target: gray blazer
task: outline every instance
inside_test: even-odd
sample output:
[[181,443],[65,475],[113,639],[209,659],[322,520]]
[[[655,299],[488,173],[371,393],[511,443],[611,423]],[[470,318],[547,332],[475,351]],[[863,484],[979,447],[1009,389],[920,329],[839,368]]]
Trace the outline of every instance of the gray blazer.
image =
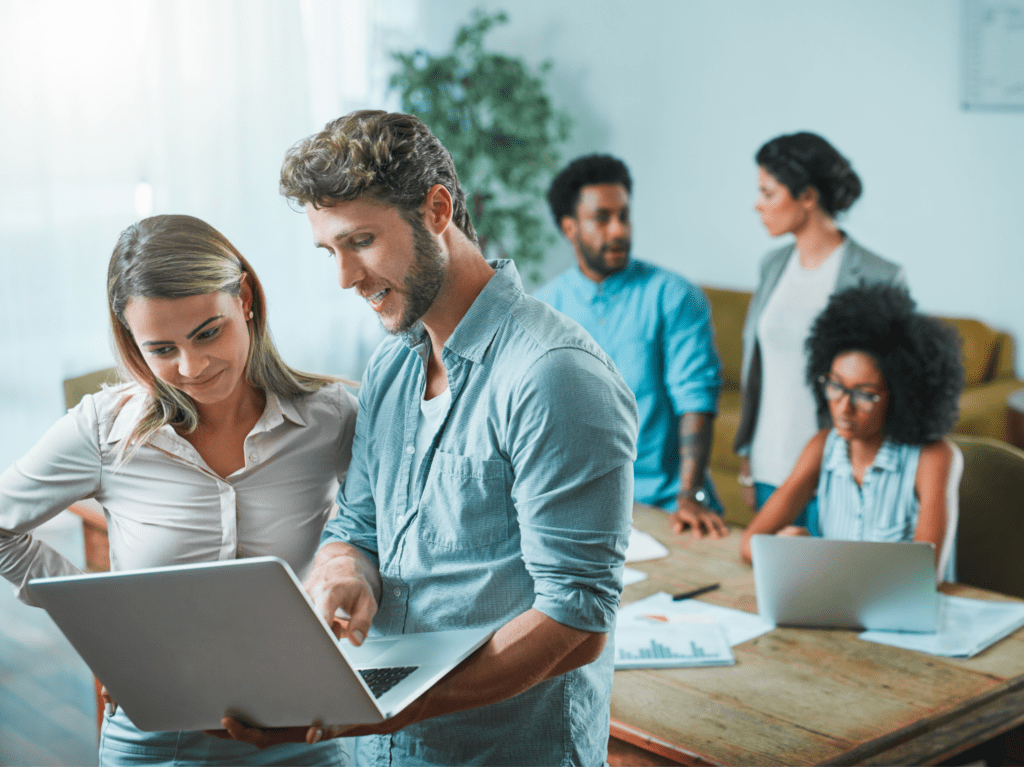
[[[767,254],[762,263],[758,287],[751,300],[742,330],[743,352],[741,375],[741,416],[733,448],[739,455],[748,455],[757,418],[761,385],[761,359],[756,333],[759,318],[789,259],[795,252],[795,242]],[[839,268],[835,292],[863,284],[905,284],[905,276],[903,268],[865,249],[847,236],[847,247]],[[829,424],[820,424],[824,429]]]

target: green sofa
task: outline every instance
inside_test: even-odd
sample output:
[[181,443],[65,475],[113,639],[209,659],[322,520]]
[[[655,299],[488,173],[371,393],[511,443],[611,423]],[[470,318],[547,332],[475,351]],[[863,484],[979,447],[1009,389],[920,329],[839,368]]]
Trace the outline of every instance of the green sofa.
[[[960,400],[960,416],[953,433],[1006,440],[1007,398],[1012,392],[1024,387],[1024,382],[1016,377],[1013,338],[975,319],[942,317],[955,326],[962,339],[966,386]],[[726,521],[745,526],[753,515],[742,502],[738,483],[739,459],[731,449],[739,421],[740,399],[740,371],[742,350],[741,331],[751,296],[750,292],[702,286],[710,302],[718,350],[723,362],[723,385],[715,427],[710,472],[723,502]]]

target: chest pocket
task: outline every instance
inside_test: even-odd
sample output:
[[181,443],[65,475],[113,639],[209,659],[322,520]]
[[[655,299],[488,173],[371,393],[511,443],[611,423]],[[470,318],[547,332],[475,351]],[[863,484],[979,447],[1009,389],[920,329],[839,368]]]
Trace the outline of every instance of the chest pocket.
[[479,460],[438,450],[434,456],[419,507],[418,521],[420,538],[442,548],[453,550],[464,550],[508,539],[512,534],[512,506],[510,496],[511,472],[504,462],[499,460]]

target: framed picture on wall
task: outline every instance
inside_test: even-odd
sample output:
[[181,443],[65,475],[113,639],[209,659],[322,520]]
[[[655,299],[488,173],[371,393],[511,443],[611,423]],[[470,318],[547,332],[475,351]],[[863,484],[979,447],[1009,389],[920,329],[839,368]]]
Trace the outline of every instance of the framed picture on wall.
[[1024,0],[962,0],[963,13],[962,26],[963,49],[962,66],[962,109],[967,110],[997,110],[1024,111]]

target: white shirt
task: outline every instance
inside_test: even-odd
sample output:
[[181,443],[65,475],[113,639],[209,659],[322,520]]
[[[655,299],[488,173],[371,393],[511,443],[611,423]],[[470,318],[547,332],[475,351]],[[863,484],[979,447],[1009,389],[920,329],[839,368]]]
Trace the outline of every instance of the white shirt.
[[[355,398],[338,382],[309,395],[288,401],[268,393],[264,413],[245,440],[245,466],[224,479],[211,470],[192,445],[169,426],[162,427],[131,459],[115,469],[118,448],[140,418],[143,399],[136,389],[111,389],[89,396],[51,427],[30,452],[0,475],[0,573],[15,584],[15,592],[23,602],[34,604],[24,588],[30,578],[79,573],[65,557],[25,533],[77,501],[91,496],[103,506],[108,525],[112,571],[266,555],[284,558],[302,579],[309,569],[339,486],[349,465],[357,411]],[[127,395],[131,398],[119,411],[117,405]]]
[[804,345],[812,324],[834,291],[846,243],[846,239],[816,269],[806,269],[800,264],[799,253],[794,250],[762,312],[757,329],[762,365],[762,385],[756,425],[751,446],[751,471],[755,481],[780,486],[792,471],[802,450],[818,429],[814,396],[805,379],[806,357]]
[[450,386],[446,388],[442,393],[429,400],[421,398],[420,403],[420,410],[416,435],[412,467],[409,480],[409,497],[411,506],[418,505],[418,499],[413,502],[416,479],[426,453],[433,441],[450,408],[452,399]]

